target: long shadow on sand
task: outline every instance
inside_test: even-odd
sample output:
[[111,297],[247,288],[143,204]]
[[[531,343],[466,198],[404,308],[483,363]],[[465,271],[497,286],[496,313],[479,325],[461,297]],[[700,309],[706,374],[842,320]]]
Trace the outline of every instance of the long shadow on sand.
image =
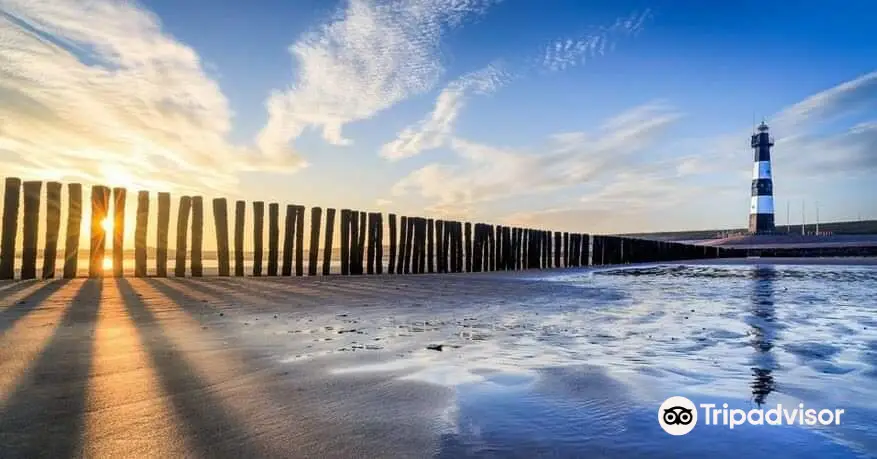
[[255,444],[245,430],[228,412],[217,397],[186,361],[181,351],[174,348],[173,343],[162,329],[154,315],[138,296],[137,293],[128,280],[119,278],[116,282],[128,312],[141,336],[141,340],[154,366],[160,383],[164,391],[169,397],[178,416],[182,427],[201,457],[264,457],[267,453]]
[[[43,303],[46,299],[66,285],[70,282],[66,279],[62,279],[46,283],[30,294],[21,299],[14,304],[0,311],[0,336],[15,325],[15,323],[33,311]],[[7,294],[3,290],[0,295]]]
[[85,417],[86,399],[93,356],[93,340],[100,304],[89,299],[101,298],[102,280],[85,280],[61,320],[58,328],[40,355],[7,399],[0,418],[0,456],[6,458],[21,457],[25,458],[42,457],[62,458],[81,455]]

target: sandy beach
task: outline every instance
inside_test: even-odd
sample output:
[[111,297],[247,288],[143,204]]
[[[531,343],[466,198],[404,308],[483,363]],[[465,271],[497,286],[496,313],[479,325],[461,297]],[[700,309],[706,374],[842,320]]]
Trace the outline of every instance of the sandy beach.
[[[402,457],[515,456],[459,449],[451,439],[460,434],[460,384],[491,382],[493,374],[519,375],[524,384],[545,368],[590,368],[572,380],[562,374],[541,381],[539,390],[618,404],[587,406],[619,415],[633,411],[632,393],[650,390],[652,377],[684,387],[696,380],[697,367],[683,371],[663,363],[667,358],[647,353],[667,347],[669,354],[688,360],[708,337],[705,359],[726,358],[731,362],[750,346],[736,346],[739,325],[716,323],[709,302],[672,311],[633,305],[624,290],[575,285],[563,279],[594,275],[592,269],[448,275],[273,278],[130,279],[28,281],[0,284],[0,441],[2,457]],[[744,362],[741,388],[726,382],[729,393],[749,394],[750,369]],[[871,329],[852,324],[862,343],[877,342],[877,323]],[[636,456],[598,442],[594,447],[600,457]],[[789,441],[820,454],[820,440],[792,437]],[[625,423],[610,419],[603,436],[624,435]],[[610,306],[616,303],[639,311],[622,319]],[[665,392],[638,393],[636,399],[659,400]],[[677,326],[688,323],[696,336],[689,339]],[[877,448],[877,440],[868,435],[858,443]],[[876,264],[872,261],[837,260],[832,263]],[[738,375],[737,367],[727,369],[728,382]],[[708,335],[710,325],[728,329]],[[808,346],[788,348],[792,356]],[[871,393],[863,387],[859,395],[867,400]],[[664,445],[662,436],[647,447]],[[565,344],[575,337],[578,348]],[[872,417],[858,418],[867,426]]]

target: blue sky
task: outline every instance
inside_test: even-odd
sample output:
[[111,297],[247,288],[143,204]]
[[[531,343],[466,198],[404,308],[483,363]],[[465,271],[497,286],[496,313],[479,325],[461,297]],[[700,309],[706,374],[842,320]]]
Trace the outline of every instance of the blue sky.
[[373,210],[602,233],[746,226],[748,216],[752,153],[747,144],[754,117],[767,119],[777,140],[774,163],[777,222],[784,225],[786,204],[791,202],[793,223],[801,220],[801,202],[806,202],[812,222],[818,200],[821,221],[877,217],[877,29],[870,18],[877,16],[875,2],[760,1],[714,2],[475,0],[236,1],[162,0],[127,3],[108,1],[0,0],[0,159],[9,173],[29,178],[108,183],[152,190]]

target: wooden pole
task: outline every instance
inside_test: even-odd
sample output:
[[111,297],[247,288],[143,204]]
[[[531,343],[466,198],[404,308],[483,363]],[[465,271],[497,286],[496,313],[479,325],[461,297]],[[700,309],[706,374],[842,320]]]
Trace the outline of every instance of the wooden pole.
[[473,249],[472,230],[472,226],[470,222],[464,222],[464,237],[465,243],[464,247],[465,267],[465,272],[473,272]]
[[309,253],[309,263],[308,276],[316,276],[318,272],[320,230],[322,217],[322,209],[319,207],[312,207],[310,222],[311,227]]
[[359,212],[351,209],[350,216],[350,243],[349,266],[349,274],[354,275],[359,274],[357,267],[359,249],[358,247],[360,227],[359,226]]
[[268,208],[269,221],[268,242],[268,251],[267,274],[269,276],[278,276],[279,252],[279,203],[269,203]]
[[94,278],[103,276],[103,267],[106,238],[106,233],[102,222],[107,218],[109,207],[109,201],[110,189],[103,186],[93,186],[91,194],[91,235],[89,276]]
[[244,259],[244,238],[245,224],[246,202],[238,199],[235,204],[234,240],[235,275],[236,276],[245,276]]
[[73,278],[77,276],[82,213],[82,188],[81,184],[72,183],[68,185],[68,209],[67,228],[65,242],[64,278]]
[[435,221],[435,230],[434,237],[435,241],[436,273],[444,273],[444,263],[442,258],[443,250],[444,225],[444,221],[439,219]]
[[364,274],[364,262],[366,246],[367,218],[367,213],[363,211],[359,211],[359,231],[358,233],[356,273],[360,275]]
[[262,266],[264,246],[263,245],[264,221],[264,211],[265,209],[264,202],[256,201],[253,204],[253,216],[254,220],[253,233],[253,261],[252,276],[262,276]]
[[137,198],[137,202],[134,239],[135,245],[135,260],[134,273],[135,277],[145,277],[147,274],[147,235],[149,208],[149,191],[138,191]]
[[435,221],[432,219],[427,219],[427,237],[427,253],[426,257],[427,267],[427,273],[435,273],[435,248],[434,244],[435,236]]
[[350,243],[351,221],[351,211],[348,209],[341,209],[341,271],[342,275],[350,275]]
[[388,274],[396,274],[397,239],[397,215],[392,213],[389,216],[389,246]]
[[187,244],[187,235],[190,211],[191,211],[191,197],[187,196],[181,197],[178,212],[176,250],[175,277],[184,277],[186,272]]
[[17,178],[6,178],[4,188],[5,189],[2,228],[2,240],[0,240],[0,279],[8,280],[14,278],[14,264],[16,253],[16,243],[18,228],[18,217],[20,204],[21,180]]
[[422,274],[427,272],[426,248],[427,242],[427,219],[423,218],[419,218],[419,228],[420,240],[418,245],[419,247],[419,254],[418,271]]
[[331,274],[331,262],[333,254],[334,226],[335,216],[336,210],[333,208],[327,208],[326,213],[326,227],[324,247],[323,260],[322,274],[327,276]]
[[215,198],[213,201],[213,210],[215,226],[217,245],[218,275],[224,277],[230,275],[229,241],[228,213],[227,202],[226,198]]
[[167,268],[169,240],[170,213],[171,197],[169,193],[165,192],[158,192],[158,199],[157,231],[156,236],[156,275],[160,277],[167,277],[168,273]]
[[36,278],[36,264],[40,202],[42,182],[36,181],[27,181],[23,183],[23,192],[24,196],[23,205],[23,243],[21,273],[21,279],[32,279]]
[[282,257],[282,276],[291,276],[293,268],[293,255],[295,235],[296,217],[297,212],[294,205],[287,205],[284,228],[283,254]]
[[406,244],[408,228],[408,216],[401,216],[400,225],[398,251],[398,256],[396,270],[396,274],[403,274],[405,271],[404,267],[405,265]]
[[296,276],[304,276],[304,263],[303,259],[304,241],[304,225],[305,205],[296,205],[296,227],[295,254]]
[[368,217],[367,260],[367,274],[371,275],[375,273],[376,240],[376,234],[377,230],[376,225],[376,213],[368,213]]
[[116,187],[112,189],[113,197],[113,220],[112,271],[114,277],[122,277],[124,273],[124,237],[125,215],[125,208],[127,192],[125,188]]
[[199,277],[203,276],[203,223],[204,219],[203,214],[203,197],[196,196],[192,198],[192,242],[190,268],[191,275],[194,277]]
[[384,233],[383,230],[383,214],[379,212],[380,213],[376,213],[376,232],[377,230],[376,239],[376,273],[379,275],[383,274]]
[[46,184],[47,200],[46,233],[46,239],[43,254],[42,279],[55,278],[57,252],[61,217],[61,198],[62,184],[58,182],[49,182]]

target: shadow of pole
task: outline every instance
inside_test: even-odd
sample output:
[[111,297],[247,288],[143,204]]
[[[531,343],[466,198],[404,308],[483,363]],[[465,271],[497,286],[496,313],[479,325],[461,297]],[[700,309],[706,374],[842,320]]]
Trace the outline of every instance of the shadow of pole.
[[[58,280],[50,281],[41,286],[35,291],[27,295],[19,300],[14,304],[0,311],[0,337],[17,322],[36,309],[48,298],[70,282],[66,279],[60,279]],[[6,292],[0,292],[1,295]]]
[[133,321],[157,374],[160,385],[170,399],[184,430],[200,457],[266,457],[269,451],[259,446],[240,423],[231,416],[218,397],[187,362],[182,352],[176,348],[146,304],[140,298],[128,279],[115,279],[126,309]]
[[9,396],[0,416],[0,442],[3,458],[22,457],[26,458],[41,457],[73,457],[82,456],[87,394],[93,355],[93,339],[99,311],[103,280],[85,280],[71,302],[61,320],[58,328],[40,355]]
[[774,282],[776,278],[776,272],[774,266],[759,266],[753,272],[754,283],[752,290],[751,320],[752,334],[753,338],[750,343],[756,353],[755,360],[756,364],[751,368],[754,379],[751,385],[754,402],[759,406],[764,404],[768,396],[775,388],[775,381],[772,373],[776,366],[776,359],[772,352],[776,335],[775,289]]

